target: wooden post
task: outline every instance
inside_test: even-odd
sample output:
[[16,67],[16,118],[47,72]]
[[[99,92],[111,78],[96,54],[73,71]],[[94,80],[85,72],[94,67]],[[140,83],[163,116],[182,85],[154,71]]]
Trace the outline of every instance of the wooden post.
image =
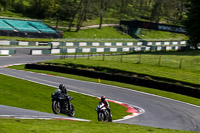
[[179,68],[181,69],[182,67],[182,59],[181,57],[180,62]]
[[121,58],[120,62],[124,61],[123,60],[123,53],[121,53]]
[[159,57],[158,66],[160,66],[161,60],[161,56]]
[[90,57],[90,53],[88,53],[88,59],[87,57],[88,61]]
[[103,53],[103,59],[102,59],[104,62],[105,58],[105,53]]

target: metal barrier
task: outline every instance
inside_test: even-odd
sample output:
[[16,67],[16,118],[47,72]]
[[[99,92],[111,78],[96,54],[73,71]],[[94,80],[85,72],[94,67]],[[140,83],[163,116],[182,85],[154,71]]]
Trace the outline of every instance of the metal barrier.
[[57,54],[68,54],[85,53],[103,53],[124,52],[132,52],[149,51],[164,51],[177,50],[181,50],[183,46],[143,46],[139,47],[112,47],[108,48],[106,47],[90,48],[83,48],[79,47],[73,48],[66,48],[56,49],[36,50],[32,50],[31,54],[34,55],[40,55]]

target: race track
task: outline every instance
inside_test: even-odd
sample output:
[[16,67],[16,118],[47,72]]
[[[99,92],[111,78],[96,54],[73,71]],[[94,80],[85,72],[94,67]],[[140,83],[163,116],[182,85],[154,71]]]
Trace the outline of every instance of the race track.
[[[10,75],[11,76],[39,83],[57,87],[59,83],[64,83],[70,90],[95,96],[100,97],[98,96],[104,95],[110,99],[111,99],[140,107],[144,109],[145,113],[139,116],[126,120],[119,122],[124,123],[142,125],[163,128],[176,129],[194,131],[200,131],[200,107],[165,98],[152,95],[131,90],[124,88],[117,87],[106,85],[81,81],[65,78],[35,73],[23,71],[14,70],[0,67],[0,74]],[[11,57],[0,57],[0,66],[3,66],[11,64],[26,63],[36,62],[44,60],[59,58],[59,56],[15,56]],[[2,108],[0,105],[0,112]]]

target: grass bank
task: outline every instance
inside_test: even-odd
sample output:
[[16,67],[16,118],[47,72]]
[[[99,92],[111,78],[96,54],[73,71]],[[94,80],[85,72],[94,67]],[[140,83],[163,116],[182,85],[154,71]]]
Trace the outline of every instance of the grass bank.
[[111,39],[116,38],[124,38],[131,39],[132,37],[126,34],[125,35],[120,32],[120,31],[113,27],[104,27],[101,29],[96,28],[90,29],[84,29],[83,31],[83,29],[78,32],[69,32],[65,29],[61,29],[63,32],[64,30],[63,38],[87,38],[94,39],[109,38]]
[[[51,104],[51,95],[55,90],[55,88],[35,83],[3,75],[0,74],[0,82],[1,80],[0,89],[0,104],[23,108],[28,109],[44,112],[52,113]],[[76,112],[75,117],[97,121],[97,118],[95,109],[99,101],[97,98],[84,95],[78,93],[70,92],[69,91],[70,96],[74,97],[74,100],[72,100],[72,104],[74,105],[75,109]],[[128,115],[128,113],[126,113],[127,110],[128,109],[120,105],[113,103],[109,102],[112,109],[113,119],[118,119],[122,118],[126,115]]]
[[48,61],[43,62],[43,63],[54,64],[64,66],[71,66],[75,68],[79,68],[82,67],[85,69],[90,69],[97,70],[103,72],[107,72],[107,68],[114,69],[117,71],[119,70],[136,73],[141,74],[147,74],[147,75],[160,77],[172,79],[180,81],[192,83],[196,84],[200,84],[200,51],[188,51],[184,52],[168,52],[140,53],[139,54],[135,53],[126,55],[106,56],[91,56],[90,58],[86,57],[79,58],[75,58],[59,59]]
[[189,40],[189,37],[185,36],[187,35],[182,34],[169,32],[163,31],[153,30],[145,29],[141,29],[141,31],[139,35],[137,36],[140,38],[145,40],[146,39],[164,39],[177,40],[181,40],[179,39],[185,40]]
[[189,131],[172,130],[149,127],[141,126],[125,124],[110,123],[98,122],[84,122],[70,121],[50,120],[28,120],[8,119],[0,119],[0,132],[4,133],[8,133],[12,132],[13,133],[32,132],[52,133],[79,133],[106,133],[156,133],[193,133]]

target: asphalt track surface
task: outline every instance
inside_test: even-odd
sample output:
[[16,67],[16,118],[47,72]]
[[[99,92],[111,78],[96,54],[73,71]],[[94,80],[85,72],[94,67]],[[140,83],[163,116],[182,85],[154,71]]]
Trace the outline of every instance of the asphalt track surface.
[[[54,76],[35,73],[23,71],[14,70],[0,67],[0,73],[3,74],[28,80],[56,87],[60,83],[64,83],[70,90],[91,95],[95,96],[99,96],[104,95],[110,99],[122,102],[140,107],[145,110],[145,113],[136,117],[127,120],[119,121],[119,123],[124,123],[142,125],[161,128],[177,129],[181,130],[196,131],[200,132],[200,107],[177,101],[157,96],[140,92],[118,87],[88,82],[59,77]],[[0,66],[3,66],[11,64],[26,63],[36,62],[44,60],[59,58],[59,56],[15,56],[11,57],[0,57]],[[2,106],[0,106],[0,114],[6,113]]]

